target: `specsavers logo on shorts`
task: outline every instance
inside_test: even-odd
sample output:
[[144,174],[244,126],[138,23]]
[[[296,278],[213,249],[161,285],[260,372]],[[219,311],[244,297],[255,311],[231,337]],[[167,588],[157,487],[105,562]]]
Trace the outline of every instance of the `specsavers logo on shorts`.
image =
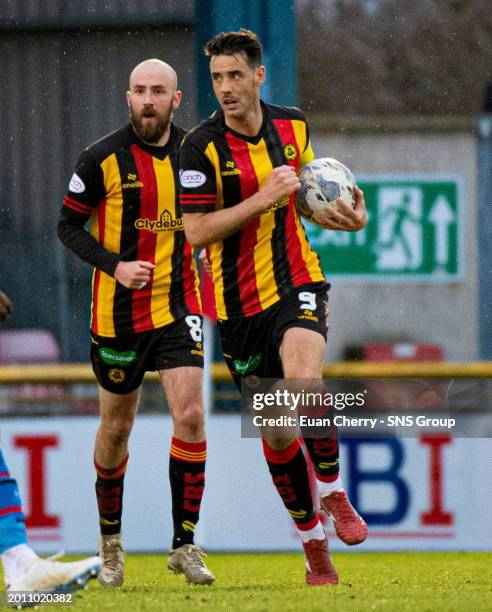
[[135,351],[118,352],[110,348],[100,347],[99,350],[99,354],[101,358],[106,364],[111,365],[127,366],[136,361],[137,355]]
[[183,230],[184,227],[182,218],[175,219],[169,210],[165,209],[158,220],[144,219],[140,218],[135,221],[135,227],[140,230],[144,229],[153,232],[170,231]]
[[263,356],[259,353],[249,356],[247,361],[238,360],[234,360],[233,362],[236,372],[242,376],[251,372],[258,368],[262,361]]
[[179,174],[180,180],[181,185],[186,188],[194,188],[198,187],[202,185],[206,182],[206,175],[200,171],[192,170],[181,170]]

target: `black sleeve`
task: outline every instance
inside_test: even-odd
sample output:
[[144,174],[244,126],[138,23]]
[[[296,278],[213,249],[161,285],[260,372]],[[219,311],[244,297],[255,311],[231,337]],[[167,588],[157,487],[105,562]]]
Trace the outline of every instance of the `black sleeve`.
[[99,244],[95,238],[84,228],[87,219],[79,215],[73,214],[64,207],[62,207],[58,223],[57,232],[59,238],[67,248],[68,248],[84,261],[94,266],[112,277],[117,265],[120,261],[120,257],[117,253],[112,253]]
[[90,151],[84,151],[79,159],[69,185],[68,191],[64,198],[57,227],[58,236],[65,246],[75,253],[79,258],[112,276],[120,258],[118,254],[110,252],[101,245],[84,227],[91,214],[105,195],[104,181],[101,168]]

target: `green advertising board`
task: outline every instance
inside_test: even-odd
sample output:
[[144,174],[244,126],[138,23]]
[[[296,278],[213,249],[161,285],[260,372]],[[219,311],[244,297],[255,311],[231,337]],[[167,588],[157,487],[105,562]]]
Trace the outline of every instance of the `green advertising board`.
[[367,227],[358,232],[325,231],[305,221],[305,226],[312,245],[319,255],[323,269],[327,276],[348,277],[362,281],[379,281],[414,282],[419,281],[446,282],[459,279],[462,274],[462,235],[463,231],[461,178],[455,176],[441,175],[358,175],[357,183],[364,192],[369,218]]

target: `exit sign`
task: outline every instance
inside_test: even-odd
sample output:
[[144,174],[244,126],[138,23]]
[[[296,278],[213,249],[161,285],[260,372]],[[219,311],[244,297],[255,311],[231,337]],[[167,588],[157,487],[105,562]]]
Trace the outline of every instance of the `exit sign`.
[[305,222],[310,242],[319,255],[323,269],[327,276],[348,276],[363,281],[390,281],[403,282],[424,281],[445,282],[459,279],[462,274],[463,259],[462,250],[463,230],[461,178],[437,174],[433,175],[359,175],[356,182],[364,192],[369,218],[367,227],[358,232],[327,231]]

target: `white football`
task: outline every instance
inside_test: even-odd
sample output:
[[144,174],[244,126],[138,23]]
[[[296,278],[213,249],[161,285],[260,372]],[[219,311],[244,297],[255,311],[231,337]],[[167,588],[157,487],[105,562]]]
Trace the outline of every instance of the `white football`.
[[296,206],[299,213],[310,222],[319,225],[317,215],[324,212],[327,208],[332,207],[338,210],[337,198],[341,198],[351,207],[354,203],[354,188],[356,184],[354,176],[346,166],[334,158],[321,158],[311,161],[302,167],[299,176],[301,187],[296,196]]

